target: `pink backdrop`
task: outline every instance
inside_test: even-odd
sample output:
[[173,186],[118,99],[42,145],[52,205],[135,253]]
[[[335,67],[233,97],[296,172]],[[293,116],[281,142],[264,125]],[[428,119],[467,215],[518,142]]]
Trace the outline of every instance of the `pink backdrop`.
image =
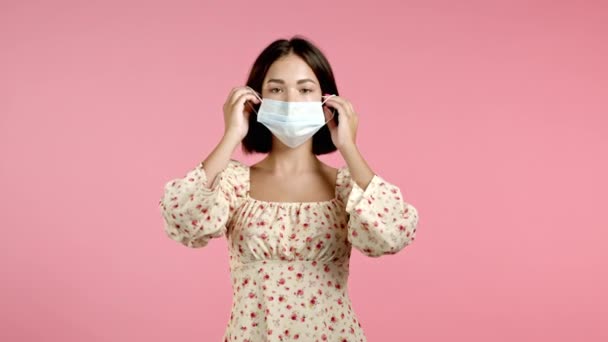
[[[370,341],[607,341],[608,304],[608,220],[606,216],[608,128],[608,7],[605,1],[397,1],[352,2],[108,1],[94,5],[79,1],[4,1],[0,5],[0,173],[2,230],[0,300],[0,341],[219,341],[228,319],[231,297],[226,240],[216,239],[203,249],[187,249],[164,236],[158,204],[164,182],[184,174],[202,160],[216,144],[223,130],[221,106],[231,87],[243,84],[249,67],[262,48],[276,38],[302,33],[318,44],[332,61],[342,95],[352,101],[360,116],[359,147],[374,170],[401,187],[405,196],[421,213],[416,242],[397,255],[373,259],[353,251],[350,295]],[[336,166],[344,163],[337,153],[325,160]],[[247,163],[259,159],[234,156]]]

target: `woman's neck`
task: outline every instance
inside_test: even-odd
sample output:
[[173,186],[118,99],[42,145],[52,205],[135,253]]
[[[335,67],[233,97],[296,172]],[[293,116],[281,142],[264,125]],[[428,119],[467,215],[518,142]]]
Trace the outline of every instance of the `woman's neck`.
[[263,161],[264,167],[278,174],[295,174],[319,169],[321,163],[317,156],[312,153],[312,142],[309,141],[295,148],[290,148],[282,144],[274,144],[272,150]]

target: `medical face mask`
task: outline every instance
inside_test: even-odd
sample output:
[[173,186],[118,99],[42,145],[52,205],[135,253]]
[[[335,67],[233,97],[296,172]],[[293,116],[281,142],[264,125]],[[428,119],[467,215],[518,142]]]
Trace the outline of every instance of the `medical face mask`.
[[328,100],[323,101],[305,102],[285,102],[266,98],[261,100],[260,108],[256,112],[258,121],[268,128],[278,139],[286,145],[292,148],[298,147],[309,139],[329,121],[325,121],[325,116],[322,105]]

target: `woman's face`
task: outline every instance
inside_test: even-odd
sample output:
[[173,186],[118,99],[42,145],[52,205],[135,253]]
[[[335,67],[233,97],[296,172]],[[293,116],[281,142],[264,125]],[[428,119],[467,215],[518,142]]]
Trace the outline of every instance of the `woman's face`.
[[303,59],[294,54],[290,54],[275,61],[271,66],[266,74],[262,87],[262,97],[277,100],[289,102],[297,102],[320,101],[322,97],[321,88],[317,79],[313,71]]

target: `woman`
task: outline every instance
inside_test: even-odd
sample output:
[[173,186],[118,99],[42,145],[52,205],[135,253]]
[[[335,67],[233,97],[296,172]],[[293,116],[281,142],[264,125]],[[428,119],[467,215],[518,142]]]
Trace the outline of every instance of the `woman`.
[[[206,246],[210,239],[225,236],[228,240],[233,297],[232,312],[225,331],[224,341],[367,341],[348,296],[347,284],[352,246],[371,258],[396,253],[414,240],[418,218],[417,210],[403,199],[400,189],[374,173],[365,161],[355,144],[358,119],[351,102],[339,96],[331,67],[322,52],[307,40],[295,37],[290,40],[277,40],[264,49],[253,65],[246,86],[232,89],[224,106],[225,131],[221,141],[205,159],[182,178],[176,178],[166,183],[160,205],[167,235],[185,246],[196,248]],[[248,166],[230,157],[240,143],[246,153],[266,153],[266,157],[254,165]],[[336,169],[321,162],[317,156],[340,151],[347,165]]]

